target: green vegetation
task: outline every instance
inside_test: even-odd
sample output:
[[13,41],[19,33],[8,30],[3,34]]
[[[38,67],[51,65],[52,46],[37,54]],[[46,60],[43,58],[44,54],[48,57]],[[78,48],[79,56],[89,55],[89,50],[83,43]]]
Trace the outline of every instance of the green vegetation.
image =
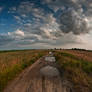
[[86,89],[85,92],[92,92],[92,62],[86,61],[82,59],[80,59],[77,57],[71,54],[66,52],[61,52],[63,51],[59,52],[57,51],[55,54],[56,60],[59,65],[60,65],[60,69],[62,72],[62,76],[73,83],[74,84],[74,88],[76,91],[74,92],[84,92],[81,90]]
[[0,53],[0,92],[3,92],[1,91],[5,88],[9,81],[13,80],[16,76],[18,76],[19,73],[23,71],[22,70],[26,68],[32,64],[38,59],[47,53],[47,51],[41,50],[27,50],[23,51],[9,51],[8,53],[8,51]]

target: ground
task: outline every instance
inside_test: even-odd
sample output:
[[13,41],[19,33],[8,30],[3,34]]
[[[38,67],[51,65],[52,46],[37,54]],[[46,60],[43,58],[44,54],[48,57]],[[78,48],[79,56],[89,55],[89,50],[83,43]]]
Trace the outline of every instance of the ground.
[[[43,57],[35,63],[30,67],[25,70],[24,71],[22,74],[19,74],[21,75],[17,78],[9,85],[5,88],[4,92],[71,92],[68,90],[70,90],[63,82],[61,76],[60,76],[57,64],[54,62],[45,61],[45,57],[48,57],[46,56],[44,57]],[[42,71],[40,70],[45,71],[44,68],[46,68],[47,70],[46,71],[45,73],[47,73],[45,76],[43,73],[44,72],[40,72]],[[45,67],[48,67],[48,70],[47,68]],[[47,72],[51,72],[49,73]]]

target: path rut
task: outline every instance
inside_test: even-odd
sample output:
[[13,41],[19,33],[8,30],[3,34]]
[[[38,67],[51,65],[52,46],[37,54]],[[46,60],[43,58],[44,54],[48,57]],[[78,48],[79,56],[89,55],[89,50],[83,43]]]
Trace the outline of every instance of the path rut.
[[[72,92],[70,88],[68,88],[64,85],[63,84],[62,79],[60,75],[61,74],[54,75],[56,74],[52,74],[52,76],[50,76],[50,73],[47,73],[47,75],[49,76],[44,75],[41,71],[44,67],[49,66],[51,66],[49,70],[49,67],[47,72],[55,73],[56,72],[58,71],[59,74],[59,71],[56,66],[57,66],[55,62],[50,62],[45,60],[45,58],[48,56],[44,56],[46,57],[43,57],[40,59],[35,63],[31,66],[23,71],[15,80],[10,83],[10,85],[9,85],[5,88],[4,92]],[[55,68],[57,69],[56,71],[55,70],[54,72]],[[52,72],[51,71],[50,69],[52,69]],[[53,69],[54,67],[54,70]],[[43,71],[44,73],[44,70]]]

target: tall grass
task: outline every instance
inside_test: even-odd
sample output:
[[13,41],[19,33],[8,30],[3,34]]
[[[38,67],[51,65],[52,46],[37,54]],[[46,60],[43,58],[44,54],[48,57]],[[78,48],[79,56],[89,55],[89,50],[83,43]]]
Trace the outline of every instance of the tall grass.
[[[87,89],[88,90],[84,92],[91,92],[92,92],[92,62],[89,62],[83,59],[79,59],[79,58],[69,53],[63,52],[56,52],[55,55],[57,63],[60,65],[60,68],[62,72],[62,76],[73,83],[74,85],[74,87],[77,91],[74,92],[82,92],[84,91],[79,91],[86,87]],[[81,87],[83,88],[80,88]]]
[[8,83],[8,82],[12,80],[17,76],[18,76],[19,73],[23,71],[22,70],[34,63],[34,62],[42,56],[46,54],[47,52],[48,51],[40,50],[26,50],[28,51],[24,50],[26,51],[11,51],[7,52],[9,51],[5,52],[1,52],[0,55],[0,92],[2,92],[5,87]]

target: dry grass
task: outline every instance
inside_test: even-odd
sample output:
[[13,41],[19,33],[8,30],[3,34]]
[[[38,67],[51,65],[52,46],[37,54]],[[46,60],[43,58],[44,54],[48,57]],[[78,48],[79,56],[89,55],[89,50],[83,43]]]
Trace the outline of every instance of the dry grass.
[[78,58],[88,61],[92,62],[92,52],[90,51],[86,51],[74,50],[62,50],[62,52],[70,53],[71,54],[77,57]]
[[[77,52],[78,51],[75,52],[67,50],[62,50],[64,51],[57,51],[55,54],[57,61],[57,62],[60,66],[61,73],[63,77],[72,82],[74,85],[75,92],[92,92],[92,62],[86,61],[90,59],[85,59],[84,57],[80,55],[80,57],[75,54],[75,53],[80,53],[81,55],[81,53],[86,55],[86,53],[90,54],[89,53],[89,52],[84,52],[79,51]],[[91,55],[92,53],[91,51],[90,53]],[[87,56],[89,57],[89,55]],[[92,61],[92,58],[91,59]]]
[[0,52],[0,92],[2,91],[5,86],[6,86],[9,81],[13,79],[24,69],[32,64],[38,59],[42,56],[48,53],[46,52],[48,51],[40,50],[25,50],[23,51],[12,51]]

